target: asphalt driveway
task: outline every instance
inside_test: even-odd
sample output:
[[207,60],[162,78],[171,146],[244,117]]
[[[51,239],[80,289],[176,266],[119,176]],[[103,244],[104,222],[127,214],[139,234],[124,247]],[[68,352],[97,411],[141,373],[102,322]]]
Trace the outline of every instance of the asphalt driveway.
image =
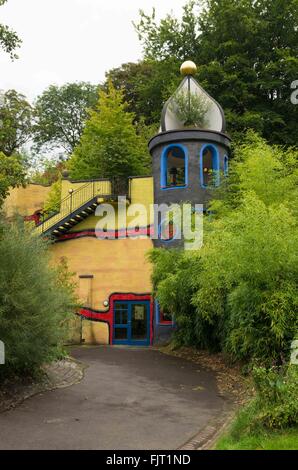
[[72,356],[87,365],[84,379],[77,385],[34,396],[15,409],[0,414],[0,449],[104,449],[108,450],[131,449],[176,449],[201,430],[210,420],[221,412],[224,401],[218,394],[215,378],[212,372],[203,370],[197,365],[179,358],[165,355],[158,351],[145,348],[103,347],[82,347],[72,350]]

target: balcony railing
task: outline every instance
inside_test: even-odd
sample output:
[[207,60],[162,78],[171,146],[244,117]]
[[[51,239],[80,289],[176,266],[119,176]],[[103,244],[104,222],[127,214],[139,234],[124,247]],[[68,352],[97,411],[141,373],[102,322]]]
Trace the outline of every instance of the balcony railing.
[[112,186],[111,181],[107,180],[99,180],[85,183],[85,184],[72,192],[66,197],[61,201],[60,208],[59,212],[53,214],[49,217],[36,226],[36,232],[41,234],[45,232],[55,225],[62,221],[69,215],[96,197],[104,196],[108,196],[112,194]]

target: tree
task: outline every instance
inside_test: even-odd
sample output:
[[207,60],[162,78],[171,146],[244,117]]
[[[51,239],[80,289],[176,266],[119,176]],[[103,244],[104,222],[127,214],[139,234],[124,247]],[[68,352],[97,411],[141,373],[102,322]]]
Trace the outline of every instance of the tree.
[[158,23],[155,18],[155,12],[150,16],[141,11],[141,18],[136,28],[144,48],[145,59],[154,59],[160,61],[168,61],[174,56],[180,63],[188,58],[194,60],[199,65],[197,78],[202,85],[223,107],[226,113],[229,131],[235,139],[241,140],[243,134],[248,128],[252,128],[264,136],[269,142],[296,145],[295,128],[298,117],[298,108],[290,103],[290,84],[296,77],[298,66],[298,0],[208,0],[203,3],[195,1],[188,2],[184,8],[184,13],[180,21],[169,15]]
[[189,58],[196,59],[198,55],[198,45],[200,38],[200,25],[198,19],[200,8],[199,2],[193,0],[187,1],[183,9],[183,13],[180,21],[176,18],[169,14],[158,23],[156,20],[156,11],[154,7],[151,14],[147,14],[142,10],[140,10],[140,19],[139,23],[134,25],[139,38],[143,46],[144,54],[146,58],[156,61],[164,61],[173,58],[177,60],[185,60]]
[[[7,25],[0,24],[0,49],[9,54],[12,60],[16,58],[17,58],[17,56],[14,52],[16,48],[20,47],[21,41],[18,37],[16,33],[10,29]],[[0,6],[4,5],[7,1],[8,0],[0,0]]]
[[123,89],[124,94],[124,98],[128,105],[127,110],[135,114],[135,120],[139,121],[143,119],[146,125],[154,125],[158,126],[160,119],[163,104],[175,90],[179,83],[179,64],[176,59],[172,59],[165,62],[158,62],[150,59],[137,63],[127,63],[118,68],[113,69],[107,73],[107,81],[105,86],[107,87],[110,79],[117,90]]
[[1,221],[0,235],[0,338],[5,344],[5,364],[0,371],[1,377],[14,374],[23,375],[32,375],[39,369],[41,365],[60,356],[63,351],[63,343],[67,334],[67,324],[66,320],[75,311],[76,301],[74,293],[74,284],[66,267],[65,263],[57,268],[50,267],[50,255],[47,243],[40,238],[35,236],[22,224],[15,223],[9,224]]
[[13,90],[9,90],[4,93],[0,93],[0,151],[9,156],[18,151],[30,138],[32,133],[33,109],[26,99],[25,96]]
[[67,155],[72,153],[75,147],[79,142],[83,129],[85,121],[88,116],[89,109],[94,107],[98,98],[98,86],[85,82],[79,82],[77,83],[68,83],[60,87],[52,85],[37,98],[35,106],[36,114],[36,124],[34,130],[34,139],[35,147],[37,151],[44,149],[50,150],[63,148]]
[[123,92],[115,89],[110,82],[108,92],[100,91],[99,96],[99,100],[95,110],[91,111],[89,120],[86,123],[80,143],[76,148],[69,162],[69,167],[72,178],[78,179],[106,177],[106,178],[117,177],[127,177],[131,175],[138,175],[148,171],[149,163],[149,154],[147,148],[147,142],[142,136],[137,134],[137,130],[133,123],[134,115],[126,111],[127,105],[123,100]]
[[39,155],[30,155],[27,165],[28,167],[28,176],[31,182],[43,185],[51,185],[56,182],[60,180],[62,172],[66,169],[66,162],[60,159],[56,160],[53,158],[43,158]]
[[9,192],[9,189],[19,186],[25,183],[25,172],[24,168],[22,164],[17,157],[13,156],[12,157],[8,157],[1,152],[0,153],[0,209]]

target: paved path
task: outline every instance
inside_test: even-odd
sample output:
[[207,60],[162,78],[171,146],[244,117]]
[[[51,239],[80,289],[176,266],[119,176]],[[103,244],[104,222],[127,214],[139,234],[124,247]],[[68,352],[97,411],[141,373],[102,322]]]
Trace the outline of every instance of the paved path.
[[82,347],[72,350],[73,357],[88,365],[82,382],[67,388],[46,392],[31,398],[15,409],[0,414],[0,449],[176,449],[197,433],[214,417],[218,415],[222,409],[224,401],[218,394],[213,373],[208,371],[200,370],[198,365],[179,358],[168,356],[151,349],[111,347]]

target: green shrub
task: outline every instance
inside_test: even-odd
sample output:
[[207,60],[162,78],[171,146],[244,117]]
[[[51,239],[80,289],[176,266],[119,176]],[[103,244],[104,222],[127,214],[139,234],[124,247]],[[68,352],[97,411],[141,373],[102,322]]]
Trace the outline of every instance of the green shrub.
[[53,213],[59,212],[60,208],[61,198],[62,185],[61,180],[60,178],[59,180],[53,183],[51,187],[48,195],[43,208],[45,213],[49,215]]
[[0,376],[34,374],[42,364],[53,359],[61,354],[67,326],[67,322],[63,321],[74,311],[75,300],[73,284],[70,280],[65,264],[55,268],[49,268],[49,254],[47,244],[32,234],[22,225],[10,225],[1,223],[0,232],[0,339],[5,343],[5,365],[0,366]]
[[210,108],[207,98],[203,95],[198,95],[194,93],[190,93],[182,91],[178,91],[174,96],[171,106],[171,110],[177,117],[185,126],[192,126],[202,128],[208,127],[209,123],[206,116]]
[[288,365],[287,367],[271,368],[256,367],[252,370],[256,393],[255,398],[239,410],[228,432],[221,437],[217,446],[218,449],[260,449],[264,448],[273,449],[277,449],[280,447],[284,449],[290,448],[297,449],[298,417],[298,365]]
[[282,368],[272,368],[268,370],[264,368],[254,368],[253,374],[257,395],[255,401],[255,407],[256,413],[254,419],[254,423],[262,425],[269,428],[282,428],[298,425],[298,365],[289,365],[285,372]]

